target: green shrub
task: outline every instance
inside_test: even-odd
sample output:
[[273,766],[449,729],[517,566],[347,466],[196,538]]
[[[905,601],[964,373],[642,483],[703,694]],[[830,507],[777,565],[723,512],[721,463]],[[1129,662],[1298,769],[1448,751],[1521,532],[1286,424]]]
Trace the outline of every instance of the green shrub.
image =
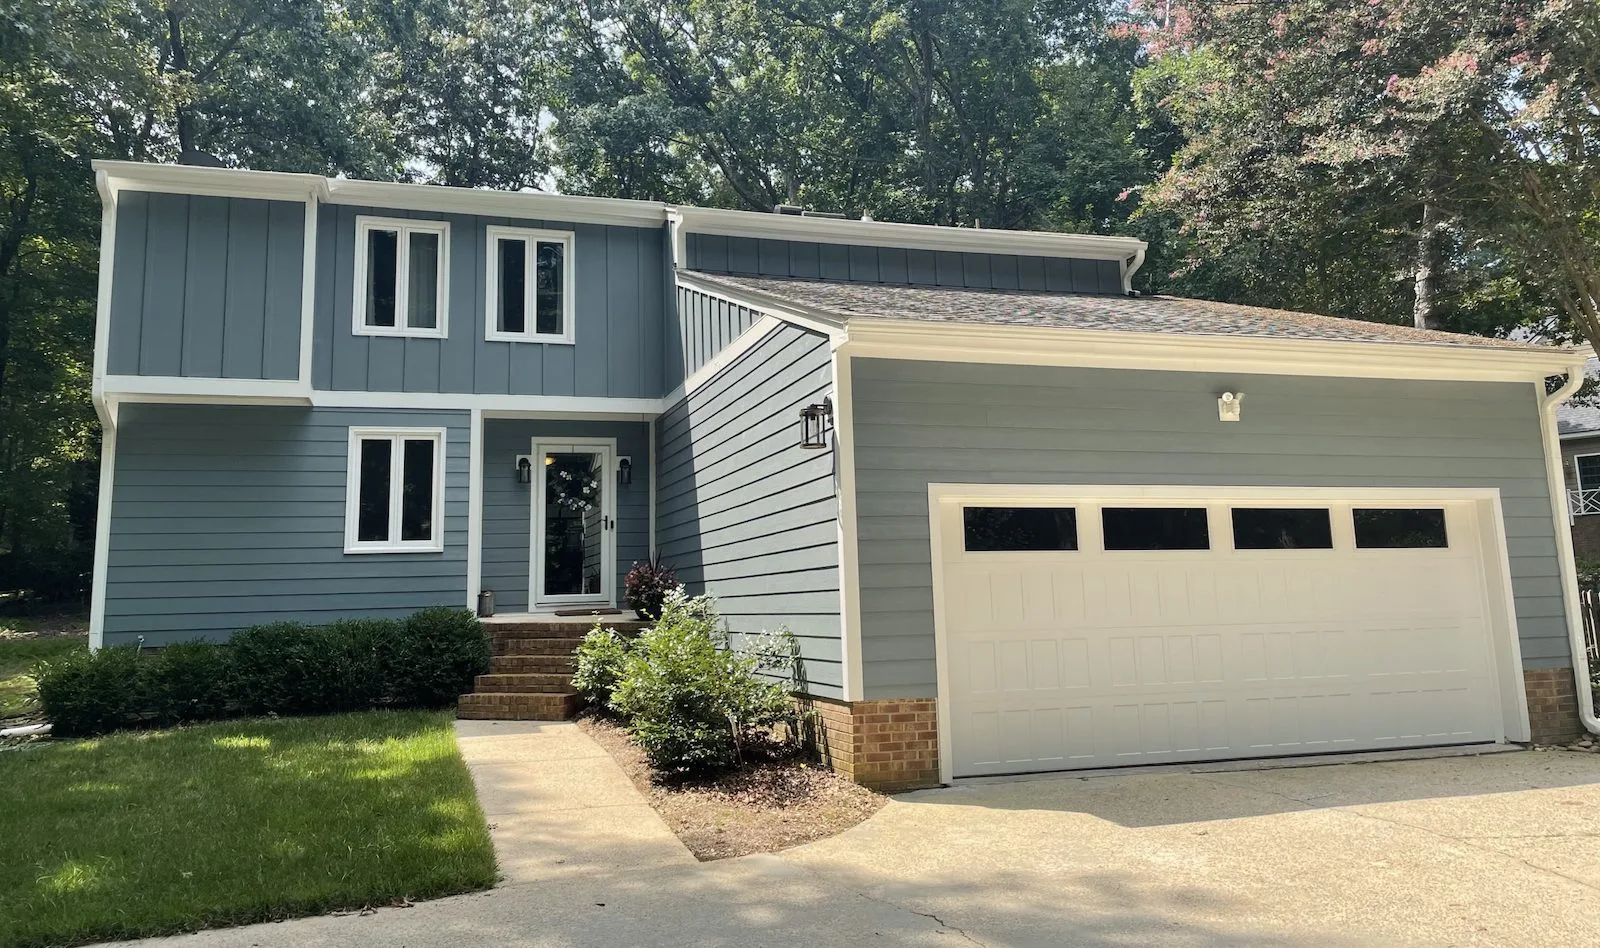
[[447,705],[472,689],[475,676],[488,673],[491,655],[488,639],[476,617],[466,610],[440,607],[419,611],[404,621],[397,647],[389,651],[386,672],[391,700],[401,705],[431,707]]
[[78,651],[39,664],[35,671],[41,708],[52,724],[54,735],[69,737],[95,735],[133,725],[148,703],[142,671],[142,661],[137,647],[103,648],[97,652]]
[[632,736],[644,748],[653,767],[664,774],[689,776],[713,773],[739,764],[747,747],[768,741],[773,726],[794,717],[786,684],[762,674],[764,664],[772,658],[730,648],[719,626],[714,600],[708,597],[688,598],[680,589],[668,595],[658,624],[640,636],[628,653],[611,704],[627,721]]
[[233,668],[229,648],[212,643],[197,641],[170,645],[140,658],[145,700],[153,723],[161,726],[225,718],[231,710],[233,703]]
[[597,621],[594,627],[586,636],[576,651],[576,667],[572,682],[575,689],[591,707],[609,711],[613,693],[624,671],[628,648],[626,641],[614,630],[605,628]]

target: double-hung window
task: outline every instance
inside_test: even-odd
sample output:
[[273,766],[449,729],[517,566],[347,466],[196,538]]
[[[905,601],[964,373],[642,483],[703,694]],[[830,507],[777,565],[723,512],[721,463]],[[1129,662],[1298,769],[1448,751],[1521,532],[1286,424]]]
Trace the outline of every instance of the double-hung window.
[[533,342],[569,344],[573,343],[573,252],[574,238],[571,232],[492,226],[486,228],[486,339],[490,341]]
[[358,216],[356,237],[354,299],[354,332],[359,335],[384,335],[443,338],[446,334],[446,314],[449,226],[447,222]]
[[354,428],[350,430],[347,476],[345,553],[443,551],[443,461],[445,431],[434,428]]

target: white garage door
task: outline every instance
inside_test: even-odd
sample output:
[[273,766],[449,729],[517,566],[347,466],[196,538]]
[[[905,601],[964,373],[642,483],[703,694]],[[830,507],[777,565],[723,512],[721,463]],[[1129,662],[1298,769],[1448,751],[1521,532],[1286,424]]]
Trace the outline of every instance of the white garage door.
[[1478,508],[1474,503],[1261,502],[1230,495],[1225,503],[1201,495],[1176,501],[936,500],[937,607],[953,776],[966,776],[1497,741],[1504,731],[1494,666]]

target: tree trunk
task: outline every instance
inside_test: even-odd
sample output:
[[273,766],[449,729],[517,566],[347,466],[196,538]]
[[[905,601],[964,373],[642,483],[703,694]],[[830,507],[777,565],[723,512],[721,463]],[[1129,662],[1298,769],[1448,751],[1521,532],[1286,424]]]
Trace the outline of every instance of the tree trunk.
[[1442,218],[1435,203],[1430,198],[1424,201],[1420,232],[1417,241],[1415,265],[1414,288],[1415,293],[1413,315],[1414,326],[1420,329],[1438,329],[1437,309],[1438,277]]
[[[171,62],[181,84],[186,85],[193,80],[189,70],[188,54],[182,32],[182,11],[173,6],[168,6],[165,10],[168,25]],[[175,110],[176,126],[181,160],[195,151],[193,124],[188,101],[180,96]]]

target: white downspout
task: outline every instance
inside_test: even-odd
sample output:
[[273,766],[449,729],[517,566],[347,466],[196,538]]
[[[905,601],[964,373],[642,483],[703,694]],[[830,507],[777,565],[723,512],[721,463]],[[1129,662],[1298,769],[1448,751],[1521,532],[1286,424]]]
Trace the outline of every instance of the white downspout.
[[1544,397],[1541,405],[1544,449],[1557,545],[1558,565],[1562,575],[1562,589],[1580,720],[1590,734],[1600,734],[1600,718],[1596,717],[1590,674],[1570,526],[1566,514],[1567,498],[1556,414],[1557,407],[1568,399],[1585,381],[1584,364],[1580,363],[1569,369],[1566,382],[1558,389]]

